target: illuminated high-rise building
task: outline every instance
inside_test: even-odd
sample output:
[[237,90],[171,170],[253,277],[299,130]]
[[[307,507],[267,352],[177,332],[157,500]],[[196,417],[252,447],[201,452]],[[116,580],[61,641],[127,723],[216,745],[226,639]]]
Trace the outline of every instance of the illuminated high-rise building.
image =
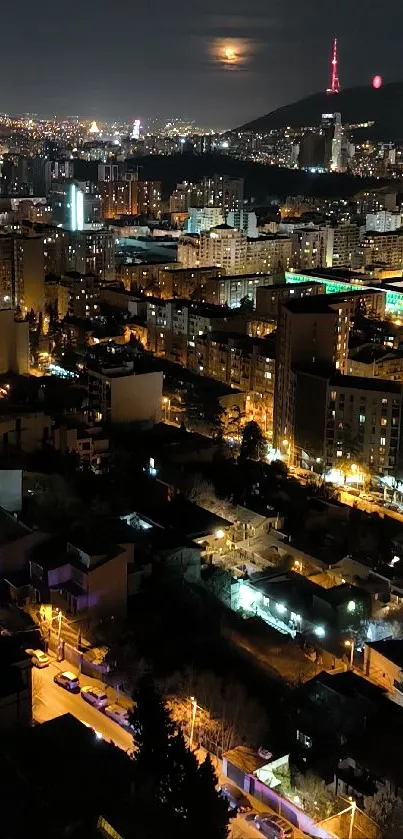
[[150,217],[157,218],[161,213],[161,181],[138,181],[137,187],[138,191],[138,213]]
[[137,140],[139,139],[140,135],[141,124],[139,119],[134,120],[131,136],[132,139]]
[[136,215],[138,211],[138,203],[137,186],[138,178],[137,171],[133,172],[122,172],[122,168],[117,164],[104,164],[98,166],[98,178],[102,209],[102,219],[111,219],[123,215]]
[[232,178],[226,175],[216,174],[209,178],[207,177],[203,178],[202,186],[203,198],[201,206],[220,207],[223,211],[224,215],[229,212],[242,208],[244,197],[244,178]]

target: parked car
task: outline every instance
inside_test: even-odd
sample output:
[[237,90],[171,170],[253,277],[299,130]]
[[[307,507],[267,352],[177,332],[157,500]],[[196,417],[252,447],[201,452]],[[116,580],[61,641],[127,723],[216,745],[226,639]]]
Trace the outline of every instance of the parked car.
[[33,665],[39,668],[44,668],[50,665],[50,659],[48,655],[39,649],[34,650],[30,649],[27,649],[26,652],[29,656],[30,654]]
[[96,687],[89,686],[85,686],[81,688],[81,694],[82,698],[90,704],[93,705],[99,709],[104,709],[108,702],[108,698],[105,692],[101,689]]
[[280,816],[274,815],[268,812],[264,812],[255,816],[254,822],[257,829],[268,839],[293,839],[294,833],[292,826],[284,819]]
[[57,673],[54,677],[54,682],[60,686],[71,692],[78,693],[80,689],[78,676],[73,673],[68,671]]
[[244,813],[253,809],[248,799],[241,790],[234,785],[230,784],[224,784],[219,787],[219,793],[227,800],[228,804],[229,810]]
[[129,725],[129,713],[127,709],[120,706],[116,704],[112,704],[106,706],[104,710],[106,715],[119,724],[128,727]]

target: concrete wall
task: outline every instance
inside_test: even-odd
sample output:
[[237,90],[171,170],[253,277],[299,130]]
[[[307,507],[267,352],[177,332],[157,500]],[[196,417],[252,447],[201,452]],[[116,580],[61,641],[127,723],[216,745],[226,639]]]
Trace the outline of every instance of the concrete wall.
[[44,257],[43,236],[38,237],[30,237],[23,240],[22,247],[22,272],[23,290],[24,308],[28,311],[33,310],[36,314],[44,311],[44,300],[45,296],[44,281],[45,274],[44,267]]
[[125,617],[127,612],[127,598],[128,594],[127,575],[127,565],[132,559],[129,550],[123,548],[120,554],[107,561],[100,564],[88,572],[88,605],[92,612],[98,615]]
[[14,311],[11,309],[0,310],[0,375],[10,371],[19,374],[26,374],[29,369],[29,324],[26,322],[14,322]]
[[161,421],[161,408],[163,377],[162,372],[152,372],[139,375],[126,376],[119,378],[111,378],[111,421],[116,423],[123,422],[140,422],[151,426]]
[[364,650],[364,673],[390,692],[394,691],[394,681],[402,681],[402,669],[370,646],[365,645]]

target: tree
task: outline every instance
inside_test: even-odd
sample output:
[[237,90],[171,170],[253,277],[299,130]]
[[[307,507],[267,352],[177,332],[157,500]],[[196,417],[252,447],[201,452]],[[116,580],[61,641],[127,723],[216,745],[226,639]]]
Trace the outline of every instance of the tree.
[[383,790],[379,790],[372,798],[366,807],[366,813],[380,828],[383,839],[402,839],[403,835],[403,800]]
[[322,820],[328,818],[333,814],[335,807],[335,799],[328,791],[324,781],[312,772],[305,774],[297,774],[294,780],[295,788],[302,800],[304,808],[308,814],[317,820]]
[[258,460],[263,456],[266,446],[264,435],[259,425],[254,421],[250,421],[245,426],[243,430],[240,455],[240,459],[253,459]]
[[174,836],[178,839],[187,839],[191,836],[196,838],[225,839],[229,817],[227,806],[215,790],[217,780],[210,764],[199,766],[196,755],[186,746],[182,730],[176,726],[166,705],[151,679],[146,675],[141,680],[134,696],[134,709],[130,718],[133,729],[134,742],[133,773],[136,816],[145,821],[141,824],[142,836],[152,839],[157,835]]
[[198,768],[198,777],[200,797],[200,802],[196,802],[199,813],[198,824],[194,833],[190,834],[197,839],[206,839],[206,837],[213,837],[216,839],[223,839],[227,836],[228,818],[228,809],[224,799],[217,794],[216,789],[217,777],[212,764],[209,754],[207,754],[205,760]]

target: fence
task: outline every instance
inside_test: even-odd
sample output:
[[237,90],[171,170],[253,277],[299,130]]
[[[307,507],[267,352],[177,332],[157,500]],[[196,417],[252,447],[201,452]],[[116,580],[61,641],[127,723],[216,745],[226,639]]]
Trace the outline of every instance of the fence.
[[89,659],[87,654],[79,650],[72,644],[62,639],[59,644],[57,633],[51,632],[49,640],[49,648],[57,655],[59,653],[62,659],[66,660],[76,668],[80,672],[92,678],[105,681],[108,666],[103,663],[97,664]]

